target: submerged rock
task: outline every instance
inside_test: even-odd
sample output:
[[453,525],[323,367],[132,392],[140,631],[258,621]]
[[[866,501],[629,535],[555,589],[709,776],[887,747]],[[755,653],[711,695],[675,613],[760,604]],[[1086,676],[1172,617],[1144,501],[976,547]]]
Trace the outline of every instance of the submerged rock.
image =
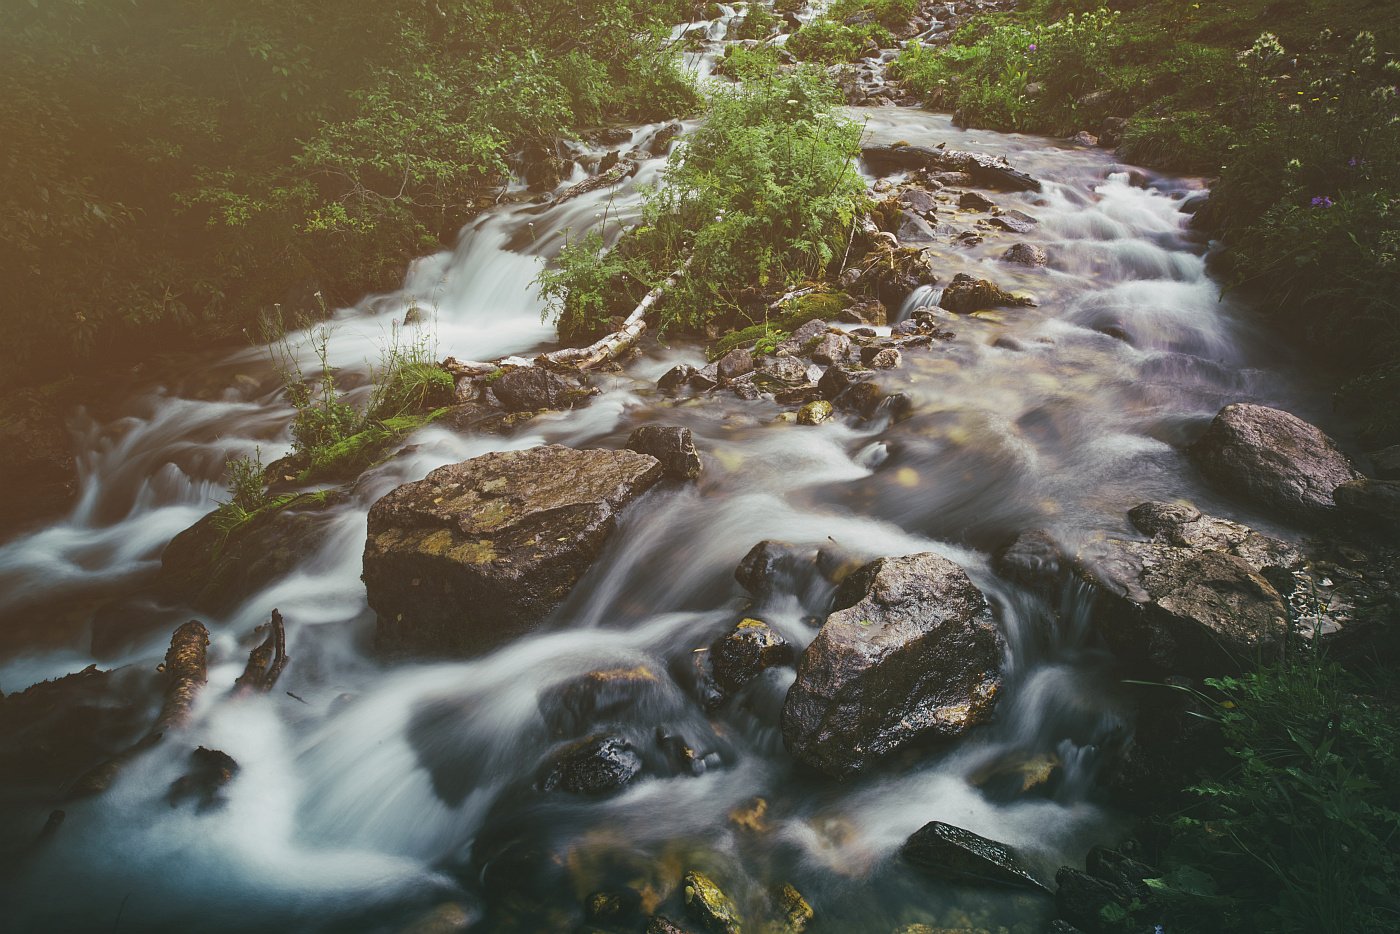
[[1027,887],[1043,891],[1048,891],[1026,867],[1016,851],[1008,846],[946,823],[935,821],[925,825],[908,838],[900,852],[904,860],[924,872],[937,877],[965,883],[988,883]]
[[539,700],[540,713],[553,736],[566,738],[578,736],[594,727],[655,702],[664,689],[661,677],[649,667],[640,666],[597,670],[551,686],[542,691]]
[[788,931],[799,934],[805,931],[815,917],[815,913],[811,906],[796,888],[790,884],[784,884],[775,891],[775,900],[780,913],[786,922]]
[[717,934],[740,934],[742,922],[737,909],[732,900],[705,874],[693,870],[686,873],[683,879],[684,900],[688,912],[708,930]]
[[665,475],[673,479],[686,480],[698,478],[703,468],[690,429],[674,426],[647,425],[633,431],[627,441],[626,449],[654,457],[660,462]]
[[1233,404],[1222,408],[1202,437],[1187,450],[1192,460],[1207,478],[1223,489],[1246,497],[1254,503],[1301,520],[1329,519],[1337,512],[1333,493],[1340,485],[1362,477],[1332,439],[1316,427],[1286,412],[1254,404]]
[[862,567],[843,582],[831,613],[799,662],[797,678],[784,704],[782,726],[787,749],[799,760],[836,778],[847,778],[880,757],[917,741],[953,738],[990,718],[1001,684],[1002,642],[985,599],[959,567],[937,554],[927,553],[879,560]]
[[599,554],[615,528],[622,509],[661,479],[662,465],[651,456],[628,451],[581,451],[551,444],[522,451],[492,453],[434,470],[423,480],[401,486],[375,503],[369,514],[363,574],[370,606],[379,614],[378,642],[384,650],[455,654],[484,652],[536,627],[562,601]]

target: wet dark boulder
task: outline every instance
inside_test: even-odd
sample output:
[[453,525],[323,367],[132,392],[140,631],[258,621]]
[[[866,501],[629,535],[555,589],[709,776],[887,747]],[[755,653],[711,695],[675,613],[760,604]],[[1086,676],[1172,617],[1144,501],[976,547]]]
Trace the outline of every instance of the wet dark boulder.
[[591,391],[543,367],[530,366],[508,369],[491,384],[491,390],[502,406],[509,412],[521,412],[572,408],[577,403],[590,395]]
[[1342,483],[1334,490],[1334,499],[1339,510],[1349,519],[1357,524],[1400,531],[1400,481],[1363,478]]
[[599,796],[615,792],[630,782],[642,771],[643,763],[641,756],[626,740],[616,736],[602,735],[588,738],[564,747],[551,758],[540,781],[540,788],[545,791],[561,791],[575,794]]
[[235,514],[224,506],[204,516],[192,526],[176,535],[163,551],[155,586],[164,598],[181,601],[196,609],[213,613],[227,612],[250,594],[262,590],[297,568],[324,538],[334,518],[330,507],[342,501],[343,493],[317,492],[279,497],[253,513]]
[[91,665],[82,671],[39,683],[0,698],[0,773],[5,776],[5,798],[10,801],[53,801],[75,779],[130,746],[149,728],[149,714],[142,695],[146,686],[135,678],[135,670],[105,671]]
[[667,689],[660,675],[646,665],[596,670],[551,686],[542,691],[538,702],[541,715],[552,736],[563,738],[577,737],[598,726],[632,716],[648,708],[654,710],[659,706]]
[[1337,512],[1333,493],[1340,485],[1362,477],[1332,439],[1316,427],[1286,412],[1254,404],[1232,404],[1221,409],[1203,436],[1188,449],[1189,456],[1207,479],[1225,491],[1243,496],[1255,504],[1304,521],[1328,520]]
[[656,385],[661,391],[670,393],[677,392],[690,384],[695,375],[699,372],[695,367],[685,364],[678,364],[670,369],[659,378]]
[[937,878],[963,883],[1008,885],[1048,891],[1046,887],[1031,873],[1015,850],[1003,844],[949,824],[935,821],[923,826],[906,840],[900,851],[903,860],[921,871]]
[[1034,304],[1030,299],[1016,296],[1006,292],[988,280],[976,278],[964,273],[958,273],[945,289],[939,301],[940,307],[957,314],[965,314],[980,310],[998,307],[1030,307]]
[[1102,847],[1094,847],[1087,856],[1085,871],[1064,865],[1056,874],[1055,906],[1061,919],[1088,934],[1105,934],[1125,930],[1146,930],[1161,919],[1164,906],[1144,880],[1161,876],[1159,871],[1121,853]]
[[782,726],[786,746],[797,759],[835,778],[849,777],[885,755],[918,742],[953,738],[989,719],[1001,687],[1002,640],[985,599],[960,567],[938,554],[925,553],[873,561],[846,578],[836,594],[833,611],[803,655],[783,709]]
[[167,799],[173,808],[193,799],[197,810],[202,811],[215,809],[223,804],[222,789],[233,779],[240,769],[237,761],[224,752],[200,746],[191,753],[188,771],[172,783],[167,794]]
[[656,458],[661,464],[665,475],[673,479],[690,480],[701,476],[702,466],[690,429],[676,426],[647,425],[634,430],[628,438],[626,449]]
[[746,618],[712,644],[710,655],[713,674],[720,688],[727,693],[738,691],[769,668],[791,664],[795,656],[792,646],[762,620]]
[[629,451],[580,451],[555,444],[521,451],[491,453],[432,471],[425,479],[399,487],[376,502],[369,512],[363,576],[370,606],[378,613],[378,643],[383,650],[468,655],[486,651],[536,628],[565,597],[601,552],[625,507],[662,478],[662,466],[654,457]]
[[785,579],[791,579],[807,561],[805,554],[793,544],[774,540],[765,540],[756,544],[747,552],[735,571],[735,578],[742,587],[759,600],[767,599],[773,592],[776,586]]

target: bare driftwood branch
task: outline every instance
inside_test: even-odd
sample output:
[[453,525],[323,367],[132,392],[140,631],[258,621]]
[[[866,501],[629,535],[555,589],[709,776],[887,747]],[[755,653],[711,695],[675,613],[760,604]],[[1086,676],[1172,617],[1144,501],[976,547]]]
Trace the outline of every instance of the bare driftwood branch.
[[273,608],[270,621],[258,630],[268,630],[265,640],[250,652],[248,661],[243,674],[235,681],[235,693],[246,694],[255,692],[266,693],[273,687],[289,659],[286,653],[284,622],[278,610]]
[[[562,349],[543,354],[535,358],[531,365],[552,366],[569,366],[581,369],[591,369],[617,357],[635,344],[647,328],[646,318],[666,291],[674,287],[689,268],[693,260],[692,255],[664,281],[647,293],[616,331],[585,347]],[[465,361],[449,358],[439,364],[456,378],[486,376],[501,368],[510,358],[495,362]]]
[[567,364],[583,369],[592,368],[616,357],[634,344],[646,330],[645,318],[665,292],[676,285],[693,262],[693,254],[663,282],[646,294],[617,331],[586,347],[580,348],[568,348],[541,355],[536,362],[543,364]]

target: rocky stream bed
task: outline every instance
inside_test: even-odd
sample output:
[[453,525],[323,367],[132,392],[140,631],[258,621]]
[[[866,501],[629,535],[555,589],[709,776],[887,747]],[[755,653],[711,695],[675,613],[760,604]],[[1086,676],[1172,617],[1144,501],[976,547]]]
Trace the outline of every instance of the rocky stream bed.
[[[530,282],[564,238],[603,212],[628,224],[687,123],[609,129],[551,156],[466,227],[455,249],[416,261],[402,290],[338,311],[329,353],[351,394],[367,394],[365,358],[386,331],[427,306],[455,395],[348,475],[318,477],[291,459],[268,468],[277,504],[231,530],[217,520],[222,466],[229,455],[289,450],[287,397],[261,349],[184,362],[138,386],[111,419],[73,414],[77,482],[69,513],[0,544],[0,805],[7,914],[18,930],[618,931],[1093,932],[1101,905],[1137,896],[1153,869],[1114,849],[1128,814],[1190,771],[1193,740],[1170,695],[1128,681],[1192,684],[1282,652],[1293,639],[1326,639],[1341,653],[1392,652],[1400,501],[1400,457],[1351,449],[1327,408],[1325,383],[1265,333],[1207,272],[1208,239],[1191,225],[1205,185],[1124,166],[1088,143],[958,129],[948,117],[906,106],[878,51],[838,76],[867,129],[860,167],[878,201],[861,251],[832,288],[789,295],[773,309],[790,327],[775,345],[643,339],[600,366],[542,365],[553,338]],[[926,4],[905,33],[936,41],[979,3]],[[723,6],[690,56],[708,74],[736,12]]]

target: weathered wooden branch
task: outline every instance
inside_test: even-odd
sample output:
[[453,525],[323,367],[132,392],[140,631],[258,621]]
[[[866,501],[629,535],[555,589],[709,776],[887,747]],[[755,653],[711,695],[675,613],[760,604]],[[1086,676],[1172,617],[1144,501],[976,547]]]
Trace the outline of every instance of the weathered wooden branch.
[[[646,318],[666,291],[674,287],[692,264],[693,254],[665,280],[645,295],[619,328],[590,345],[576,348],[565,348],[540,355],[532,361],[532,365],[551,366],[569,366],[581,369],[591,369],[618,357],[638,341],[647,328]],[[448,358],[439,365],[457,378],[486,376],[499,369],[509,358],[494,362],[466,361]]]
[[268,630],[263,642],[251,651],[244,672],[235,682],[235,693],[246,694],[255,692],[266,693],[274,686],[289,659],[286,652],[284,623],[279,611],[273,608],[269,623],[259,628]]
[[592,368],[615,358],[636,343],[647,328],[645,319],[665,292],[676,285],[691,265],[694,258],[693,254],[664,281],[646,294],[617,331],[584,348],[568,348],[541,355],[536,359],[540,364],[569,365],[584,369]]

